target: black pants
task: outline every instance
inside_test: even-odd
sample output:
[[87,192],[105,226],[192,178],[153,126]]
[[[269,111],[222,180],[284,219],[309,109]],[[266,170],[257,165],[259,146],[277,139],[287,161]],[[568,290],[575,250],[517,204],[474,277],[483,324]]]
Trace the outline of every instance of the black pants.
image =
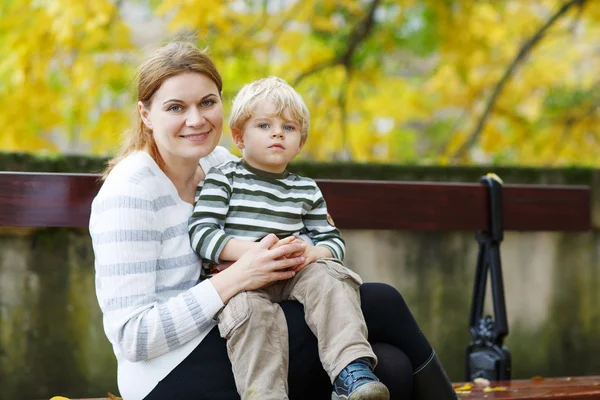
[[[361,286],[361,304],[369,332],[369,340],[379,360],[375,373],[389,387],[392,399],[410,399],[413,371],[424,364],[431,354],[432,349],[417,324],[400,294],[391,286],[378,283],[366,283]],[[146,400],[180,399],[185,400],[231,400],[240,398],[236,390],[230,363],[227,354],[225,340],[220,337],[216,326],[190,355],[179,365],[147,396]],[[289,396],[291,400],[329,400],[331,396],[331,384],[319,360],[316,338],[305,323],[302,305],[294,301],[287,301],[281,304],[288,323],[290,349],[289,364]]]

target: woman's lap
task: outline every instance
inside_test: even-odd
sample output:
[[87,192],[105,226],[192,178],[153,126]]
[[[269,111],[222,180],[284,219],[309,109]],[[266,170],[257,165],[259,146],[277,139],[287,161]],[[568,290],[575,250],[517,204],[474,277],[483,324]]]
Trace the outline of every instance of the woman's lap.
[[[395,289],[383,284],[365,284],[360,287],[363,311],[369,330],[369,339],[380,362],[375,371],[380,378],[390,389],[393,398],[408,398],[411,390],[413,365],[428,357],[432,350],[419,330],[402,298]],[[220,400],[239,399],[235,386],[230,362],[227,356],[226,343],[215,327],[191,354],[162,381],[146,399],[150,400],[167,398]],[[316,338],[305,323],[302,304],[292,301],[288,301],[281,304],[288,323],[290,349],[289,366],[289,389],[290,399],[331,399],[331,384],[319,360]],[[414,334],[402,334],[403,328]]]

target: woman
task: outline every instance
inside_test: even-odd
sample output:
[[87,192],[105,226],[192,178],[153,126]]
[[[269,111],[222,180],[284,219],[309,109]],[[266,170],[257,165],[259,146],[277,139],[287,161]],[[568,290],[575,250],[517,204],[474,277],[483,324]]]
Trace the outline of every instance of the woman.
[[[136,129],[127,134],[120,154],[109,163],[104,183],[92,206],[90,229],[96,260],[96,288],[106,334],[113,347],[118,363],[118,383],[121,394],[126,400],[143,399],[238,399],[224,340],[220,336],[214,321],[216,314],[231,297],[243,290],[251,290],[294,276],[289,267],[303,262],[303,258],[290,256],[303,249],[303,245],[267,236],[257,248],[209,279],[199,282],[200,264],[189,243],[187,221],[192,211],[197,187],[210,167],[234,157],[224,149],[217,146],[222,132],[223,118],[221,77],[209,57],[189,43],[173,43],[157,50],[138,68],[138,99],[139,121]],[[398,292],[384,284],[365,284],[361,287],[362,307],[369,330],[369,339],[379,359],[376,373],[389,388],[393,399],[443,400],[457,398],[443,369]],[[282,306],[288,323],[290,348],[289,371],[290,399],[325,399],[331,397],[331,384],[320,364],[315,337],[305,323],[302,306],[295,302],[284,302]]]

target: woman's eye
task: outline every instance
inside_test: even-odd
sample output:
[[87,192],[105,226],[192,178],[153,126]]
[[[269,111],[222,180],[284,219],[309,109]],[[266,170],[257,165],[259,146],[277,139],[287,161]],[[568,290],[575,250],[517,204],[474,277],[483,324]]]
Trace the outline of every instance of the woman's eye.
[[179,105],[172,105],[167,109],[168,111],[179,112],[183,110],[183,108]]
[[267,129],[269,128],[269,124],[265,123],[262,123],[257,126],[262,129]]
[[211,99],[212,100],[206,100],[201,103],[201,106],[204,107],[208,107],[216,103],[215,101]]

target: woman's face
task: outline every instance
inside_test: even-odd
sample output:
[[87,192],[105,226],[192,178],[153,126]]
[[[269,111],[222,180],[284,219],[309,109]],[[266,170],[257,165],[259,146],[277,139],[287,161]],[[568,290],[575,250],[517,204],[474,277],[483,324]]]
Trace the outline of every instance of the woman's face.
[[155,93],[148,109],[139,101],[138,107],[143,122],[152,132],[161,156],[167,165],[176,164],[184,160],[192,160],[197,163],[198,159],[211,153],[219,142],[222,131],[223,121],[223,110],[220,94],[215,83],[205,75],[197,73],[184,73],[165,80],[160,88]]

